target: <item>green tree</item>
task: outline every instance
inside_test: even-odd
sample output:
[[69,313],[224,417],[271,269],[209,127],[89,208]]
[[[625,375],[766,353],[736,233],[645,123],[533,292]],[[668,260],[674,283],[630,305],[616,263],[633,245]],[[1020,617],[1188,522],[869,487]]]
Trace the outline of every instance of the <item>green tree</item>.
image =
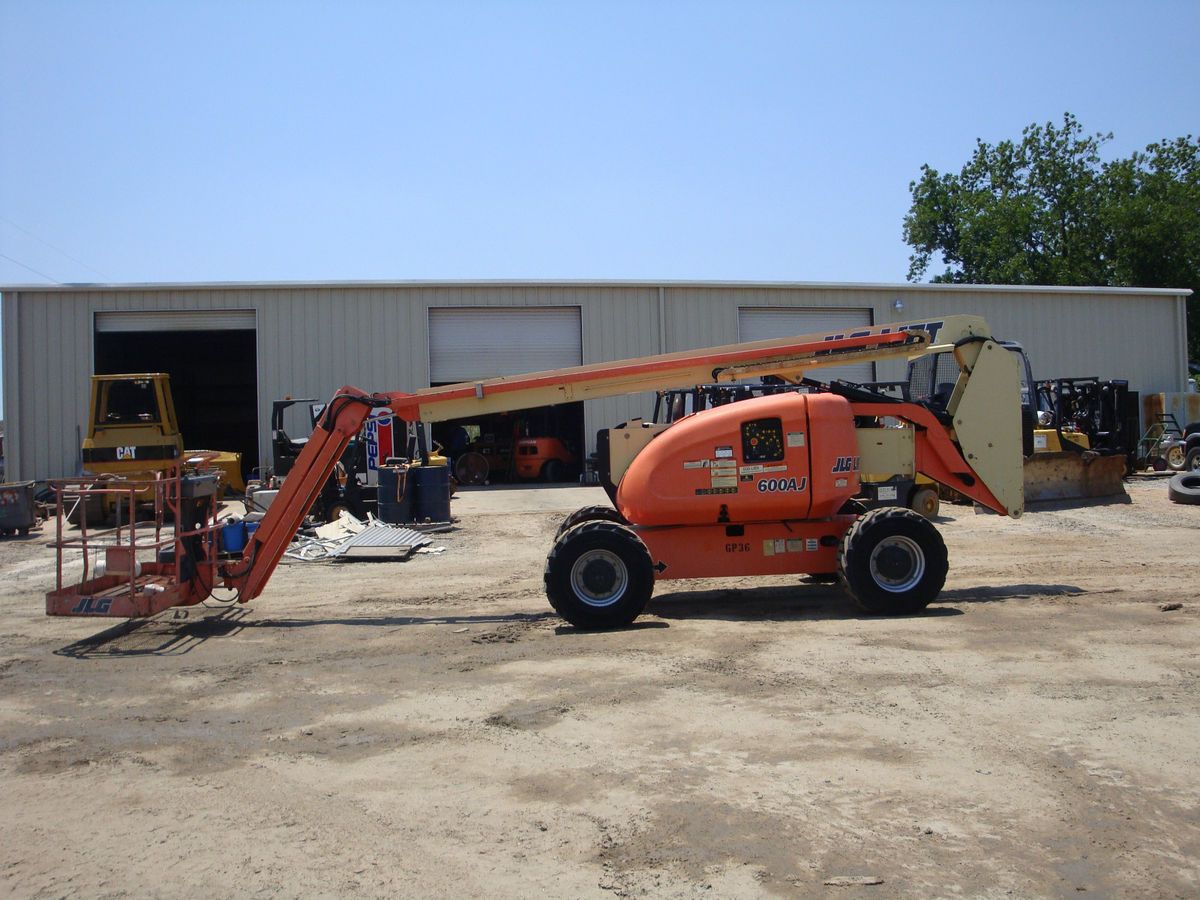
[[993,146],[979,139],[972,157],[958,174],[942,174],[926,164],[910,187],[912,205],[903,222],[903,237],[912,249],[908,279],[915,282],[925,276],[936,254],[945,263],[945,271],[932,277],[933,282],[1158,287],[1185,287],[1197,292],[1188,300],[1189,350],[1193,359],[1200,359],[1200,176],[1200,141],[1189,136],[1153,144],[1128,158],[1103,163],[1099,152],[1112,134],[1088,135],[1069,112],[1058,127],[1053,123],[1025,127],[1020,142],[1002,141]]

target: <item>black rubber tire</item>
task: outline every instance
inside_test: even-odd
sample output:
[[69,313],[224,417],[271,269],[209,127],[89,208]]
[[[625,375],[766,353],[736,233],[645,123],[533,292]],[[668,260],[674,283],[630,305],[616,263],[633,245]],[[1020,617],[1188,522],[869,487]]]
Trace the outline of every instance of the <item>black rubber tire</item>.
[[1187,471],[1176,475],[1171,478],[1168,485],[1168,495],[1170,500],[1177,503],[1193,505],[1200,504],[1200,472]]
[[541,480],[547,483],[554,483],[562,481],[563,471],[563,467],[561,462],[555,459],[551,459],[544,463],[540,474]]
[[[862,610],[873,615],[901,615],[919,612],[937,597],[943,587],[948,570],[948,555],[942,536],[929,521],[914,511],[895,507],[884,507],[868,511],[847,531],[839,548],[838,571],[845,588]],[[889,574],[882,567],[894,573],[892,586],[884,584]]]
[[1200,471],[1200,447],[1194,447],[1188,453],[1185,461],[1184,468],[1184,472],[1195,472]]
[[915,488],[908,507],[930,520],[936,518],[940,509],[940,501],[936,487],[932,487]]
[[1176,445],[1167,450],[1164,458],[1169,469],[1173,471],[1184,471],[1186,467],[1186,456],[1184,446]]
[[611,522],[586,522],[569,530],[556,542],[548,557],[544,577],[546,593],[550,604],[561,617],[581,630],[594,630],[620,628],[632,623],[644,609],[653,591],[654,572],[649,552],[637,534],[625,526]]
[[611,506],[599,505],[594,505],[579,509],[567,516],[557,529],[555,536],[556,541],[567,531],[582,523],[590,521],[608,521],[623,525],[630,524],[621,513]]

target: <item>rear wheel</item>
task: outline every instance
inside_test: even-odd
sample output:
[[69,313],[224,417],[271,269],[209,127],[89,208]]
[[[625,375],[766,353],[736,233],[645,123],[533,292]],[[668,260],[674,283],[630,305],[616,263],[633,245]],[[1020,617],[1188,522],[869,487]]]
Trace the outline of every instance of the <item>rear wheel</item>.
[[936,489],[927,487],[918,489],[913,493],[910,508],[927,519],[932,519],[936,517],[940,508],[940,500]]
[[944,584],[948,568],[948,556],[942,537],[930,522],[914,511],[887,507],[868,511],[851,527],[843,538],[838,557],[839,574],[848,592],[865,612],[878,615],[910,614],[924,609],[938,594]]
[[568,515],[560,525],[556,532],[555,541],[568,530],[584,522],[593,521],[607,521],[623,525],[629,524],[623,515],[612,506],[595,505],[582,508]]
[[557,541],[548,558],[544,577],[547,596],[552,607],[566,620],[580,629],[590,630],[622,627],[631,623],[643,610],[653,591],[654,573],[649,552],[638,536],[630,529],[612,522],[588,522],[568,531]]
[[1185,471],[1194,472],[1200,471],[1200,445],[1191,449],[1187,454],[1184,466]]
[[1169,468],[1176,471],[1184,470],[1186,456],[1184,447],[1180,444],[1172,447],[1167,452],[1166,457],[1166,461]]
[[554,483],[562,480],[563,471],[563,467],[561,462],[555,459],[550,459],[543,466],[540,474],[543,481],[549,483]]

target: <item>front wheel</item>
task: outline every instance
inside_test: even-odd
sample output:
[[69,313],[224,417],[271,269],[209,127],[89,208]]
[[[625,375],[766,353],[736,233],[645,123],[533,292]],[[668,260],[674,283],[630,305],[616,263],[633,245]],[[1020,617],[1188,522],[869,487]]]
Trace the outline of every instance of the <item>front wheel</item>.
[[544,578],[547,597],[552,607],[566,620],[580,629],[589,630],[616,628],[631,624],[643,610],[653,591],[654,573],[649,552],[637,534],[628,528],[612,522],[595,521],[582,524],[566,532],[556,543],[547,560]]
[[868,511],[846,532],[837,557],[839,574],[847,590],[862,610],[873,615],[898,615],[915,613],[925,608],[941,592],[948,570],[948,555],[943,539],[935,527],[918,513],[904,509],[886,507]]
[[1184,470],[1186,457],[1184,447],[1180,445],[1174,445],[1167,451],[1166,458],[1167,466],[1174,471],[1180,471]]
[[561,462],[555,459],[551,459],[544,464],[541,471],[541,479],[547,483],[556,483],[562,481],[563,471],[563,467]]
[[1187,454],[1184,466],[1184,471],[1195,472],[1200,471],[1200,446],[1192,448]]

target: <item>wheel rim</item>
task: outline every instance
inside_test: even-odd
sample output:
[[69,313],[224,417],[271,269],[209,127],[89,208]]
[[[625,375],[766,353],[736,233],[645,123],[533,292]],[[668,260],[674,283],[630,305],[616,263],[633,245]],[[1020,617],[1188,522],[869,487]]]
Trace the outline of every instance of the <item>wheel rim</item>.
[[885,538],[872,550],[869,561],[869,569],[874,582],[883,590],[894,593],[900,593],[913,589],[921,580],[925,571],[925,558],[923,550],[914,540],[904,536],[897,535]]
[[1200,470],[1200,453],[1192,454],[1190,461],[1190,471],[1196,472]]
[[1184,462],[1184,453],[1181,447],[1176,446],[1171,448],[1168,452],[1167,457],[1168,464],[1173,467],[1181,467]]
[[577,559],[571,569],[570,578],[573,592],[584,603],[593,607],[607,607],[616,603],[624,596],[629,584],[628,571],[623,561],[617,554],[605,549],[594,549],[586,552]]

